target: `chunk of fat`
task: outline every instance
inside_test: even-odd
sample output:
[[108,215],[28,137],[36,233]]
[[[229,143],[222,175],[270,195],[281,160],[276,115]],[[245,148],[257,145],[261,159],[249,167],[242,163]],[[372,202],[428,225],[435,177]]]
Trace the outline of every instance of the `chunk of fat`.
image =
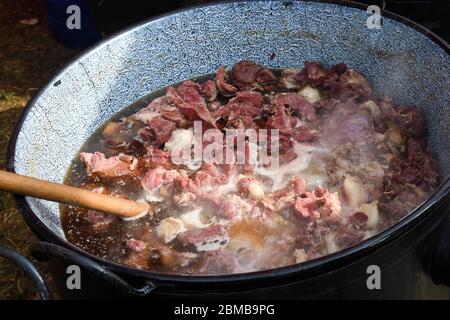
[[361,206],[366,200],[366,194],[362,185],[357,178],[350,176],[347,175],[344,180],[343,187],[343,191],[347,201],[349,205],[355,208],[357,208]]
[[304,249],[297,249],[294,251],[294,255],[296,263],[302,263],[308,260],[308,257]]
[[187,230],[184,223],[181,219],[170,217],[161,221],[156,230],[157,235],[166,243],[168,243],[175,239],[178,234]]
[[374,118],[378,117],[381,113],[379,106],[372,100],[368,100],[362,105],[370,111],[373,118]]
[[[192,147],[194,138],[192,129],[178,129],[173,131],[170,139],[165,143],[164,148],[166,150],[172,152],[172,155],[176,154],[178,157],[182,154],[179,153],[185,150],[189,151]],[[201,159],[195,159],[195,157],[191,157],[190,152],[185,156],[184,152],[181,157],[182,164],[186,166],[191,170],[195,171],[201,168],[202,163]],[[172,161],[177,164],[173,159]]]
[[402,130],[396,126],[391,124],[385,133],[385,135],[388,141],[392,144],[397,145],[401,145],[405,143],[406,142],[406,138],[405,137],[402,133]]
[[287,68],[283,70],[281,80],[284,85],[287,89],[295,89],[299,87],[299,83],[294,79],[294,75],[295,75],[302,70],[290,68]]
[[327,253],[330,254],[334,253],[334,252],[338,251],[338,249],[335,242],[335,235],[334,233],[330,233],[325,236],[325,242],[327,249]]
[[120,123],[118,122],[108,122],[104,128],[102,132],[102,135],[105,137],[107,137],[111,135],[116,132],[120,125]]
[[192,210],[181,215],[180,218],[184,223],[187,227],[196,228],[203,228],[208,226],[211,224],[204,224],[201,220],[201,218],[202,208],[196,208]]
[[320,93],[317,89],[310,87],[312,86],[307,85],[299,91],[298,92],[299,95],[303,97],[311,103],[315,103],[320,101],[322,99]]
[[372,228],[376,227],[379,221],[378,201],[374,201],[368,204],[364,204],[360,207],[360,211],[364,213],[368,218],[366,225],[368,228]]
[[248,189],[251,197],[256,200],[260,200],[260,199],[264,198],[264,191],[260,183],[256,182],[253,182],[248,185]]
[[169,141],[165,142],[164,149],[168,151],[177,150],[182,150],[186,148],[190,148],[192,144],[193,138],[193,131],[190,129],[178,129],[173,131]]

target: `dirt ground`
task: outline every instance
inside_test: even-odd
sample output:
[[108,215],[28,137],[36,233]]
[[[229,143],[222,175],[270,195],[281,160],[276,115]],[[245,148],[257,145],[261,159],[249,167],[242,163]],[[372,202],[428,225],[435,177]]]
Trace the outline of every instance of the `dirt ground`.
[[[6,162],[6,151],[11,132],[23,108],[31,97],[35,94],[39,87],[43,86],[59,68],[79,52],[67,49],[55,41],[50,33],[45,17],[42,2],[34,0],[0,0],[0,161],[0,168],[4,169]],[[11,194],[0,192],[0,245],[10,247],[29,257],[28,247],[36,238],[27,226],[16,208]],[[0,299],[37,299],[38,295],[30,281],[20,269],[0,258]],[[44,264],[37,264],[52,288],[52,282]],[[39,22],[35,25],[27,25],[20,23],[21,19],[37,18]]]

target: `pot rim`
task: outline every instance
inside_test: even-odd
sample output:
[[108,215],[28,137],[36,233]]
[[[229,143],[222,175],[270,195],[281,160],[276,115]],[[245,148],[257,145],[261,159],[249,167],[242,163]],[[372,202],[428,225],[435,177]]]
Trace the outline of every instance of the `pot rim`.
[[[430,215],[450,194],[450,174],[444,180],[429,198],[394,225],[352,247],[303,263],[255,272],[224,275],[195,275],[169,274],[140,270],[94,256],[69,242],[55,233],[40,220],[29,206],[24,196],[15,195],[16,203],[28,225],[38,237],[72,250],[95,261],[105,267],[115,272],[133,277],[140,277],[155,280],[162,284],[203,284],[207,285],[222,284],[232,284],[265,280],[273,281],[294,276],[304,278],[311,277],[332,270],[349,262],[357,260],[404,234],[415,225]],[[73,58],[56,72],[54,77],[43,86],[39,90],[24,108],[12,133],[7,152],[7,170],[14,172],[15,155],[17,139],[27,115],[38,98],[61,77],[65,69],[74,64],[82,57],[87,56],[93,51],[106,44],[112,39],[139,27],[174,14],[204,7],[233,3],[246,2],[246,0],[227,0],[209,4],[194,5],[171,11],[137,23],[130,26],[105,38]],[[450,45],[444,40],[423,26],[398,14],[382,9],[381,15],[392,19],[411,27],[429,38],[443,49],[450,55]],[[367,10],[368,5],[346,0],[300,0],[304,2],[320,2],[334,4],[363,10]],[[285,5],[290,5],[292,1],[283,1]]]

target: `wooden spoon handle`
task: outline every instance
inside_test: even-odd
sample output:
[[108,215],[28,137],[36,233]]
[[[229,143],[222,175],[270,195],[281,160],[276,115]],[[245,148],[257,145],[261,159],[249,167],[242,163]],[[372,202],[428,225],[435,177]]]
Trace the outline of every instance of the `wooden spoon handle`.
[[5,171],[0,170],[0,190],[6,191],[22,195],[53,201],[70,205],[73,205],[95,210],[117,215],[123,217],[133,217],[142,213],[148,212],[150,208],[148,204],[133,201],[112,196],[98,193],[62,184],[54,183]]

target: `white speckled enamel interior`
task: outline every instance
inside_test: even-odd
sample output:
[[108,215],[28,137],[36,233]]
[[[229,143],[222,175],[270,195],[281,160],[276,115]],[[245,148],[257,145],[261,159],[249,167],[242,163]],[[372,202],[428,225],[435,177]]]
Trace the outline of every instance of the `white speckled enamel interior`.
[[[302,67],[304,60],[319,60],[328,65],[343,62],[362,71],[378,91],[393,97],[396,103],[418,106],[425,114],[429,128],[429,140],[439,161],[442,177],[449,174],[449,138],[450,56],[438,45],[423,34],[393,19],[383,18],[382,30],[371,30],[366,27],[367,13],[360,9],[316,2],[291,2],[287,5],[278,1],[251,1],[214,5],[177,13],[141,25],[123,33],[89,51],[62,71],[40,94],[28,112],[17,140],[14,167],[16,172],[56,182],[62,182],[68,167],[80,147],[93,131],[111,116],[134,101],[154,90],[178,81],[213,72],[222,64],[230,66],[242,59],[249,59],[270,67]],[[27,197],[28,204],[41,221],[62,237],[58,204]],[[277,55],[271,60],[272,53]]]

